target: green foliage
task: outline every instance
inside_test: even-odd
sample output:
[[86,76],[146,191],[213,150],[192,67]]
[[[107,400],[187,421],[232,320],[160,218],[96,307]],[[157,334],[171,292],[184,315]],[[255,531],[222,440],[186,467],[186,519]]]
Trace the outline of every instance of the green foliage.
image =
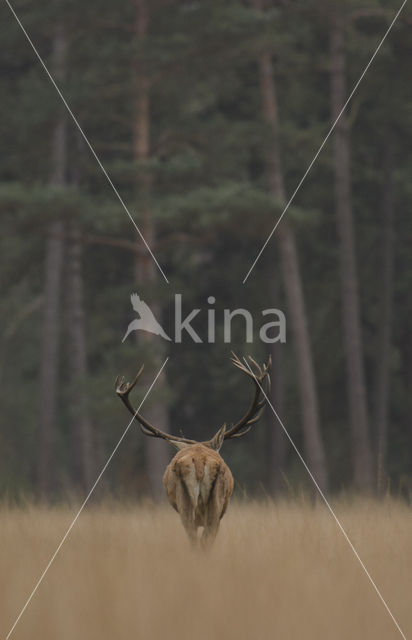
[[[73,122],[68,116],[69,148],[68,184],[80,174],[80,186],[49,187],[51,130],[62,105],[10,12],[1,7],[0,147],[0,198],[2,271],[0,375],[0,488],[29,490],[33,480],[40,345],[41,305],[19,321],[20,309],[42,295],[45,233],[48,223],[55,218],[78,220],[83,234],[85,298],[90,376],[85,382],[101,460],[105,458],[126,418],[113,393],[113,378],[121,370],[132,376],[139,362],[151,356],[130,338],[123,346],[120,341],[131,316],[129,295],[138,285],[150,305],[157,301],[163,308],[164,326],[172,328],[172,293],[183,293],[185,308],[206,307],[209,294],[216,297],[218,343],[197,346],[188,341],[170,347],[167,396],[173,425],[189,436],[208,437],[222,422],[235,420],[245,405],[248,390],[229,363],[230,347],[247,354],[251,348],[240,329],[232,346],[222,341],[222,309],[245,306],[258,318],[262,308],[275,305],[285,310],[284,292],[273,293],[279,273],[276,237],[270,243],[246,286],[242,285],[243,277],[282,211],[268,192],[264,166],[269,131],[262,123],[256,56],[262,47],[270,47],[275,60],[281,128],[281,149],[288,194],[293,192],[330,126],[328,71],[328,3],[276,3],[263,14],[238,1],[151,2],[149,35],[144,43],[135,42],[133,3],[92,2],[85,5],[73,0],[64,7],[69,49],[69,70],[61,89],[139,226],[148,203],[158,229],[153,250],[172,282],[168,290],[161,281],[153,288],[134,281],[133,268],[135,231],[88,148],[80,141]],[[394,483],[410,472],[412,345],[410,330],[412,270],[410,255],[412,188],[410,182],[412,114],[410,15],[396,25],[350,105],[355,220],[367,372],[372,407],[374,394],[373,374],[380,356],[375,347],[380,318],[382,214],[382,154],[389,138],[394,148],[397,227],[389,448],[389,470]],[[286,215],[296,231],[318,382],[323,430],[333,487],[339,488],[350,480],[349,453],[336,234],[334,222],[330,148],[328,143]],[[395,4],[370,0],[370,16],[356,17],[354,3],[345,3],[348,16],[348,88],[355,83],[395,11]],[[151,157],[144,165],[133,160],[135,85],[133,58],[143,55],[150,75]],[[265,429],[263,421],[246,441],[226,448],[238,480],[256,485],[262,480],[265,440],[257,431]],[[19,2],[15,8],[44,59],[50,64],[52,26],[62,18],[61,10]],[[280,372],[285,388],[283,419],[300,444],[299,412],[290,334]],[[59,399],[60,457],[63,470],[70,466],[67,427],[68,397],[63,390]],[[284,469],[290,482],[303,476],[291,451]],[[151,176],[150,200],[135,187],[137,175]],[[114,487],[121,474],[120,463],[110,481]],[[256,357],[263,360],[266,350],[256,345]],[[64,355],[61,376],[64,381],[66,363]],[[66,340],[62,321],[63,355]]]

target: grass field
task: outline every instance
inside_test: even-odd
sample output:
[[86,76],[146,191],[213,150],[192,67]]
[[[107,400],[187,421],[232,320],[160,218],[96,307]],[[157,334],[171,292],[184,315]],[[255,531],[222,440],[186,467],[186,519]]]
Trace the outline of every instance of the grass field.
[[[171,640],[362,639],[387,640],[401,636],[328,511],[320,505],[313,506],[303,502],[273,504],[233,503],[223,521],[215,546],[208,555],[191,551],[177,515],[167,506],[128,507],[114,504],[88,508],[82,515],[11,636],[17,640],[153,640]],[[335,504],[336,512],[406,636],[412,637],[412,512],[406,505],[392,501],[381,503],[366,500]],[[0,638],[4,639],[23,605],[76,512],[75,507],[14,509],[3,507],[0,512]]]

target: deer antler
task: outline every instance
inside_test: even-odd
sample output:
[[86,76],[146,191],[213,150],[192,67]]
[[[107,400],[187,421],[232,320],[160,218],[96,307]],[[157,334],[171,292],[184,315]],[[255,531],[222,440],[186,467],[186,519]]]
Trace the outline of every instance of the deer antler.
[[250,355],[248,359],[250,363],[250,367],[243,363],[233,351],[232,354],[232,361],[235,366],[252,379],[255,389],[254,397],[247,411],[241,419],[227,430],[224,435],[225,440],[236,438],[240,438],[250,431],[252,425],[258,421],[263,411],[266,402],[266,398],[262,392],[262,387],[266,394],[270,388],[270,377],[269,373],[271,366],[271,357],[270,355],[267,364],[263,364],[263,368],[259,366],[255,360]]
[[117,394],[130,412],[139,423],[142,431],[145,435],[153,437],[165,439],[178,448],[178,443],[189,444],[196,444],[196,441],[177,436],[172,435],[162,431],[154,426],[134,409],[129,399],[129,393],[134,388],[144,369],[144,365],[143,364],[132,383],[126,382],[124,377],[117,376],[115,383],[115,389]]
[[[254,397],[248,410],[238,422],[227,429],[226,424],[222,425],[215,435],[209,440],[200,443],[218,451],[225,440],[243,437],[259,419],[261,415],[266,401],[262,389],[265,385],[265,393],[270,389],[270,379],[269,372],[271,365],[271,358],[269,357],[268,362],[261,367],[249,356],[250,367],[244,363],[232,352],[232,362],[253,381],[255,389]],[[189,445],[198,444],[198,441],[166,433],[154,426],[134,409],[129,399],[129,393],[134,388],[144,369],[143,364],[133,382],[129,383],[118,376],[115,383],[116,392],[135,419],[139,422],[141,430],[145,435],[166,440],[176,447],[181,449],[181,445]]]

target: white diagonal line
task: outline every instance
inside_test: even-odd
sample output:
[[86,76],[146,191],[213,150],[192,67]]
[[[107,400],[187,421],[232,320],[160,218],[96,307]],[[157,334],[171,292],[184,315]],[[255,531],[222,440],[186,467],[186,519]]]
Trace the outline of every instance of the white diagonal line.
[[19,614],[10,630],[5,638],[5,640],[9,639],[18,623],[35,594],[51,566],[70,533],[92,494],[126,435],[136,416],[152,389],[164,368],[169,358],[167,357],[155,377],[143,398],[139,406],[123,433],[97,478],[82,504],[76,515],[60,542],[58,546],[37,582],[26,602]]
[[244,279],[243,282],[244,285],[259,259],[268,244],[281,221],[313,166],[330,136],[356,91],[388,35],[405,5],[408,0],[404,0],[401,6],[390,24],[378,46],[366,66],[337,117],[320,146],[290,198],[273,228],[267,238],[251,266]]
[[242,357],[248,369],[253,376],[256,383],[260,389],[272,411],[278,421],[291,444],[310,477],[325,504],[333,517],[346,540],[355,556],[359,562],[370,582],[401,635],[404,640],[407,640],[399,624],[395,618],[377,586],[354,546],[324,494],[308,466],[299,450],[292,439],[283,422],[273,406],[265,391],[260,383],[257,379],[246,358]]
[[79,123],[62,93],[48,69],[46,65],[36,48],[30,37],[12,6],[9,0],[5,0],[12,13],[39,61],[57,92],[67,110],[99,166],[123,208],[136,230],[147,250],[150,254],[165,281],[169,284],[169,281],[152,251],[139,228],[134,220],[125,203],[111,179],[101,161]]

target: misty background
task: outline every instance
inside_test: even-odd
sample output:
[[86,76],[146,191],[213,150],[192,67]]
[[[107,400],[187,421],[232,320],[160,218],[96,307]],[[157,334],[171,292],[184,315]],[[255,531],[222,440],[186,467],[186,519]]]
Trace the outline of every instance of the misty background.
[[[145,362],[145,375],[132,396],[136,408],[166,356],[170,359],[141,412],[160,428],[198,440],[210,438],[222,424],[236,421],[247,408],[252,386],[230,362],[230,350],[261,362],[273,359],[271,400],[322,489],[331,493],[349,490],[410,496],[412,435],[412,255],[411,183],[412,113],[412,12],[406,6],[245,284],[244,278],[401,4],[390,1],[309,1],[137,0],[116,5],[106,0],[32,3],[18,0],[13,6],[168,279],[164,279],[60,99],[7,5],[0,6],[0,211],[1,215],[0,384],[0,494],[11,499],[29,497],[53,500],[69,495],[85,495],[127,426],[129,416],[113,390],[118,373],[131,380]],[[233,471],[239,495],[295,495],[313,486],[273,413],[269,409],[243,440],[225,444],[221,453]],[[162,471],[173,453],[164,442],[144,437],[136,423],[125,437],[95,494],[137,498],[160,495]],[[129,298],[136,291],[155,313],[167,333],[173,336],[175,292],[182,294],[184,315],[196,307],[203,310],[193,325],[205,341],[199,345],[186,335],[180,345],[141,332],[121,341],[134,315]],[[287,344],[263,344],[259,339],[263,308],[283,309],[287,320]],[[223,341],[223,309],[250,309],[254,319],[254,344],[247,343],[242,318],[233,321],[232,344]],[[216,341],[207,343],[207,297],[215,297]]]

